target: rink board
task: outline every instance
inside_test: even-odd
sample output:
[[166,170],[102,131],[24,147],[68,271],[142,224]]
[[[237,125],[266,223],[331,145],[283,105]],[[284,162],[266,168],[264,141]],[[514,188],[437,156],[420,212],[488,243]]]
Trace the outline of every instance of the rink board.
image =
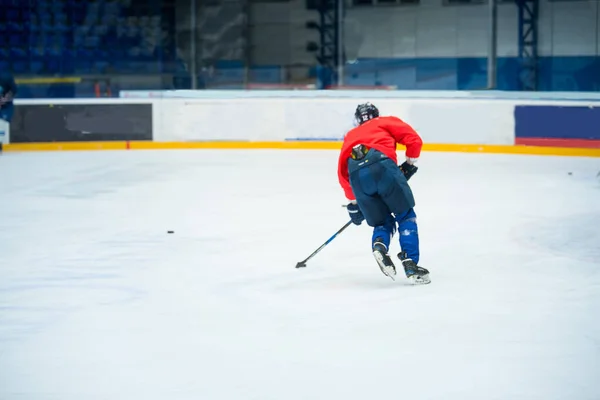
[[[294,141],[272,142],[247,142],[241,141],[219,142],[163,142],[141,141],[114,141],[110,142],[74,142],[40,143],[21,143],[4,145],[4,152],[57,151],[79,151],[154,150],[201,149],[264,149],[283,150],[287,149],[294,150],[339,150],[341,146],[341,141]],[[437,144],[424,144],[423,152],[455,152],[478,153],[515,154],[566,156],[600,157],[600,149],[596,148],[553,147],[541,146],[503,145],[438,144]],[[397,151],[402,151],[400,147]]]
[[500,92],[421,92],[397,91],[386,93],[363,91],[330,92],[326,91],[299,92],[295,91],[166,91],[158,92],[120,93],[125,98],[97,99],[49,99],[19,100],[16,104],[15,117],[4,137],[4,151],[71,151],[169,149],[278,149],[339,150],[344,136],[352,126],[352,116],[357,102],[372,101],[378,106],[382,115],[397,115],[415,128],[424,140],[424,151],[581,156],[600,157],[600,95],[543,93],[515,94]]

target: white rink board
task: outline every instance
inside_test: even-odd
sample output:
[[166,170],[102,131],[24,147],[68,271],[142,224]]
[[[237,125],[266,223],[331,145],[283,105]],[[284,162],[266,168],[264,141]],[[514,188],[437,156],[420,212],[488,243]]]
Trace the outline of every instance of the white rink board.
[[101,99],[52,99],[16,100],[16,106],[24,104],[116,104],[149,103],[153,105],[153,141],[160,142],[340,140],[352,126],[354,109],[358,103],[372,101],[380,110],[382,115],[395,115],[412,125],[428,144],[458,144],[513,145],[515,141],[515,106],[530,104],[545,105],[596,106],[600,100],[599,94],[573,93],[456,92],[447,91],[184,91],[137,91],[120,93],[121,98]]
[[[225,100],[165,99],[157,101],[160,105],[162,124],[154,141],[202,141],[225,140],[277,141],[294,139],[339,140],[352,126],[353,113],[357,102],[351,99],[243,99]],[[406,116],[410,111],[409,103],[390,100],[384,100],[377,103],[383,113],[387,112]]]
[[[160,126],[155,131],[155,142],[235,140],[268,141],[295,140],[340,140],[352,126],[353,115],[358,99],[296,98],[281,98],[277,99],[257,98],[253,99],[165,99],[155,100],[160,114]],[[415,128],[426,142],[456,144],[502,144],[509,145],[514,143],[514,121],[512,115],[514,107],[513,103],[481,100],[380,99],[375,103],[383,115],[394,115],[400,117]]]

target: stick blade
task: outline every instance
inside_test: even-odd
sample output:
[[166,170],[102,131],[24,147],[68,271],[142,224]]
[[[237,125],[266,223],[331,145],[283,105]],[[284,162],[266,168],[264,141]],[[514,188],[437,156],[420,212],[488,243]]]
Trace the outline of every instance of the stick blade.
[[302,268],[306,267],[306,263],[301,261],[302,262],[298,262],[296,265],[296,268]]

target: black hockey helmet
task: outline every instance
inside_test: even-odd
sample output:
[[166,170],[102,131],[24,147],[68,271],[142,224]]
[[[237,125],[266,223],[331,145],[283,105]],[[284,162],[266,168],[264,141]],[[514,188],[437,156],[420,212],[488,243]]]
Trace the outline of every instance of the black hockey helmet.
[[357,126],[362,124],[374,118],[379,117],[379,112],[378,108],[371,103],[367,102],[368,103],[359,104],[355,111],[355,122]]

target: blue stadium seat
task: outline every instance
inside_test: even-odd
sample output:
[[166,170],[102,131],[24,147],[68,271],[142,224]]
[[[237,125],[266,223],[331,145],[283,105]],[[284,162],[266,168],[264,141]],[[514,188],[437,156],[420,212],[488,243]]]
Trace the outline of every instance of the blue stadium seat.
[[[108,66],[117,72],[130,73],[155,73],[173,68],[174,63],[167,63],[162,60],[173,59],[174,49],[159,50],[160,44],[153,44],[140,51],[144,43],[158,43],[162,33],[162,17],[158,12],[161,3],[148,0],[145,4],[156,3],[157,14],[139,13],[132,10],[142,1],[98,0],[93,1],[73,0],[0,0],[0,57],[2,68],[14,67],[16,73],[32,73],[42,75],[62,73],[71,73],[75,71],[105,73]],[[137,51],[129,53],[135,47]]]
[[51,23],[47,21],[43,21],[40,26],[41,30],[41,31],[45,32],[49,32],[49,33],[54,31],[54,25]]
[[10,21],[8,23],[7,21],[6,27],[8,32],[21,32],[23,31],[23,27],[22,24],[16,22]]
[[53,44],[59,45],[59,46],[63,47],[67,45],[69,39],[68,35],[64,34],[56,34],[54,35],[53,35],[51,40]]
[[125,58],[125,53],[122,49],[114,47],[109,48],[108,56],[108,60],[111,62],[116,62]]
[[85,17],[85,10],[81,9],[75,9],[71,10],[71,18],[73,23],[77,25],[81,24],[83,21]]
[[36,21],[34,22],[33,22],[29,25],[29,29],[30,33],[37,34],[42,30],[42,28],[40,24]]
[[22,46],[26,44],[24,41],[25,41],[26,37],[23,35],[15,34],[13,34],[9,36],[9,44],[11,47],[14,46]]
[[85,74],[89,74],[93,72],[93,67],[94,63],[92,60],[82,59],[77,59],[74,64],[74,72],[76,73]]
[[38,57],[42,59],[45,55],[46,52],[44,47],[40,45],[41,46],[30,46],[30,56],[33,57]]
[[55,32],[63,34],[70,33],[72,34],[73,30],[73,26],[66,21],[55,21],[54,24],[54,30]]
[[77,49],[73,47],[66,47],[65,49],[64,47],[62,54],[64,57],[71,58],[75,59],[77,56]]
[[62,56],[63,50],[60,46],[54,45],[53,45],[46,48],[45,51],[46,56],[53,57],[55,57]]
[[55,20],[60,21],[67,21],[68,17],[69,10],[68,9],[64,9],[60,8],[62,9],[54,9],[53,11]]
[[20,60],[16,60],[12,62],[12,69],[13,73],[18,74],[26,74],[30,72],[29,69],[29,62],[27,61]]
[[52,2],[54,3],[50,4],[49,9],[55,14],[62,12],[63,12],[64,8],[64,6],[62,3],[58,2]]
[[76,50],[76,58],[79,59],[88,59],[92,60],[94,57],[94,49],[80,48]]
[[82,0],[68,0],[66,3],[66,7],[69,9],[84,9],[86,5],[86,3],[81,1]]
[[49,45],[49,37],[43,32],[38,32],[36,33],[32,33],[30,37],[30,43],[33,43],[35,47],[36,46],[40,46],[45,47]]
[[65,73],[70,73],[74,72],[76,68],[77,52],[75,49],[67,47],[67,48],[63,49],[62,53],[61,62],[61,66]]
[[96,35],[91,35],[87,37],[85,41],[85,45],[88,47],[95,47],[93,48],[100,46],[102,42],[100,37]]
[[5,12],[6,18],[9,20],[19,20],[20,18],[20,9],[14,8],[7,8]]
[[101,46],[99,47],[94,49],[94,57],[103,60],[108,60],[109,58],[110,50],[105,47]]
[[95,62],[94,62],[91,68],[94,73],[105,73],[106,69],[110,64],[108,62],[104,61],[97,61]]
[[57,57],[49,57],[45,59],[44,64],[44,69],[45,73],[51,74],[55,74],[61,72],[61,60]]
[[35,74],[39,74],[43,71],[45,67],[43,59],[33,59],[30,63],[30,69],[29,67],[30,72]]
[[48,11],[48,6],[47,4],[42,2],[38,2],[35,6],[35,10],[36,10],[38,15],[44,15],[48,14],[49,10]]
[[76,60],[71,58],[63,58],[61,61],[61,73],[66,74],[74,74],[76,70],[76,66],[75,64]]
[[46,57],[46,64],[56,64],[59,69],[61,73],[65,74],[74,72],[75,66],[74,68],[75,58],[73,50],[68,48],[61,48],[60,51],[54,51]]

